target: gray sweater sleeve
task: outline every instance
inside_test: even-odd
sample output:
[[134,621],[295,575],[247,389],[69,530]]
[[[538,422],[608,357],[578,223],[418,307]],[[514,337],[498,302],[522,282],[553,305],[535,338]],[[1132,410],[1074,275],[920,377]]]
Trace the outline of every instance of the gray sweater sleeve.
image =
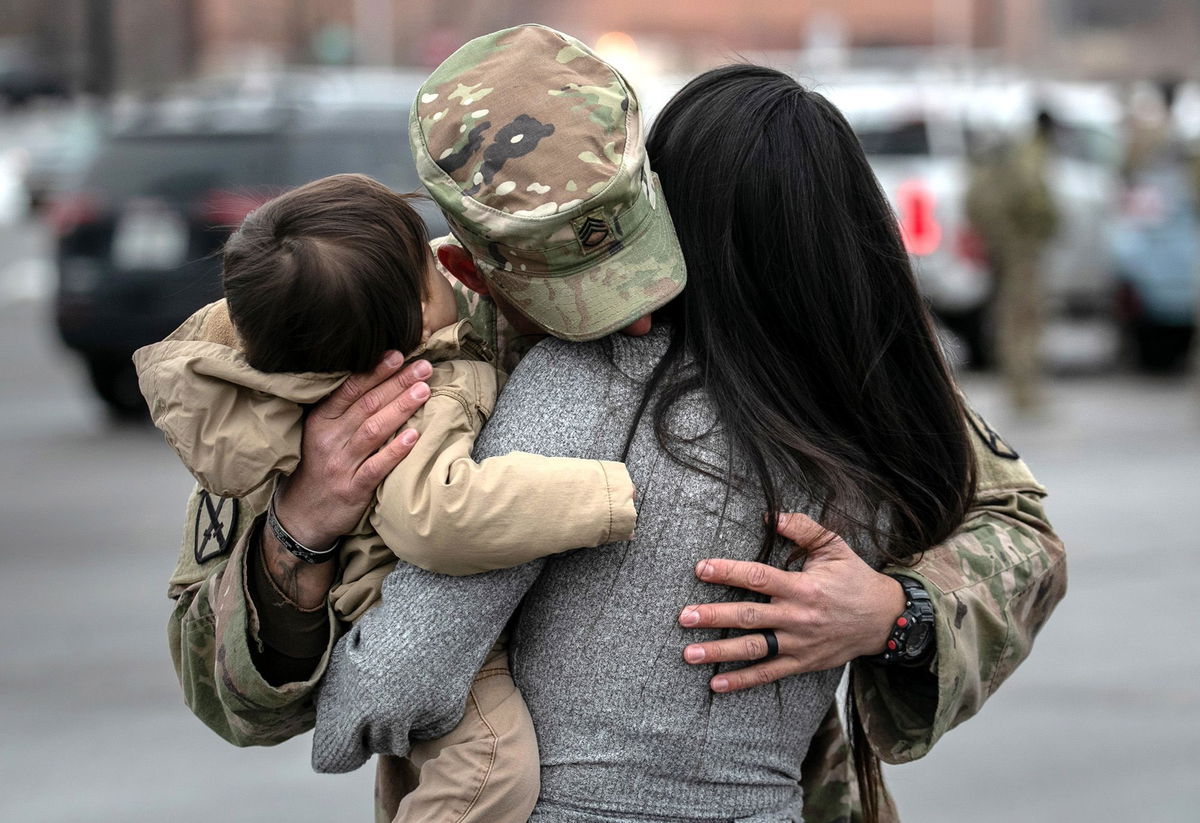
[[[412,739],[428,739],[447,734],[462,718],[471,682],[503,628],[538,575],[545,561],[537,560],[518,567],[462,577],[439,575],[401,561],[384,582],[381,602],[366,614],[338,641],[318,694],[312,756],[314,771],[340,774],[358,768],[374,753],[406,754]],[[539,345],[524,360],[503,392],[492,419],[477,441],[474,455],[477,460],[518,450],[570,457],[576,449],[566,427],[556,425],[554,405],[545,403],[546,389],[539,380],[548,355]]]
[[524,593],[537,577],[542,560],[514,568],[463,577],[442,576],[401,562],[384,582],[381,602],[362,617],[336,645],[318,695],[311,763],[315,771],[330,773],[354,771],[374,753],[407,754],[411,739],[431,739],[448,733],[461,719],[472,680]]

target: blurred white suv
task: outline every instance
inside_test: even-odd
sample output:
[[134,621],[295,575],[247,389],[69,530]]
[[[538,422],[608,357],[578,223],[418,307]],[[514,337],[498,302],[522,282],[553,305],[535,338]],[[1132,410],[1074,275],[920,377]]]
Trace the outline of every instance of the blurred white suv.
[[837,104],[852,124],[895,210],[923,292],[942,325],[961,338],[973,365],[985,366],[991,361],[991,300],[995,288],[983,245],[964,219],[963,201],[969,176],[968,157],[982,142],[1018,138],[1031,128],[1036,106],[1044,105],[1060,124],[1058,148],[1050,163],[1049,182],[1059,210],[1059,230],[1046,255],[1046,290],[1051,315],[1110,319],[1113,302],[1113,264],[1108,237],[1117,200],[1119,146],[1116,137],[1120,111],[1115,95],[1103,87],[1061,84],[1034,84],[1010,80],[969,84],[958,80],[890,81],[840,83],[819,89]]

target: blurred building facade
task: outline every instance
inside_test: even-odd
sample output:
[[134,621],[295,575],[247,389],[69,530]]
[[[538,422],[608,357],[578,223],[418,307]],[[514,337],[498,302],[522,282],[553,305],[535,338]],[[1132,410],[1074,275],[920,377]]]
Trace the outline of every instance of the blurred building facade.
[[69,74],[77,88],[104,93],[113,89],[150,89],[191,75],[292,63],[355,63],[433,66],[469,37],[519,22],[542,21],[593,42],[608,31],[624,32],[678,70],[694,70],[735,56],[822,49],[842,52],[865,49],[937,50],[962,57],[1017,65],[1048,76],[1126,80],[1169,71],[1187,75],[1194,73],[1200,29],[1200,5],[1194,0],[861,0],[738,0],[607,0],[603,3],[551,0],[143,0],[0,0],[0,38],[19,38]]

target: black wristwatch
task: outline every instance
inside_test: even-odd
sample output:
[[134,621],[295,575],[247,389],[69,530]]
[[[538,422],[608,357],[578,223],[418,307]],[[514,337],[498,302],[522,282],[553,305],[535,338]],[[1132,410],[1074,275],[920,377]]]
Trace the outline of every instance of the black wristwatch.
[[891,575],[903,588],[906,599],[905,610],[895,621],[885,651],[881,654],[869,657],[872,661],[885,664],[913,667],[927,663],[935,648],[934,610],[929,594],[916,580],[900,575]]

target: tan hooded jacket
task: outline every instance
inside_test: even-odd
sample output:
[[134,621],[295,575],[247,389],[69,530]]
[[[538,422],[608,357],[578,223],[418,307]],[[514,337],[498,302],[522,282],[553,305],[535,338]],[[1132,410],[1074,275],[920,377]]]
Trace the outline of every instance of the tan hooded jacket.
[[[433,571],[457,576],[514,566],[545,555],[631,539],[636,519],[631,479],[623,463],[513,453],[476,463],[470,457],[476,436],[492,412],[504,376],[485,359],[486,349],[465,320],[436,331],[412,356],[431,361],[430,400],[408,422],[422,434],[410,454],[379,486],[375,503],[341,550],[342,578],[330,595],[338,616],[351,621],[377,601],[382,582],[398,558]],[[216,496],[242,498],[293,471],[299,463],[304,407],[325,397],[346,379],[347,373],[265,373],[252,368],[243,356],[223,299],[201,309],[164,340],[136,351],[134,361],[153,421],[201,485]]]

